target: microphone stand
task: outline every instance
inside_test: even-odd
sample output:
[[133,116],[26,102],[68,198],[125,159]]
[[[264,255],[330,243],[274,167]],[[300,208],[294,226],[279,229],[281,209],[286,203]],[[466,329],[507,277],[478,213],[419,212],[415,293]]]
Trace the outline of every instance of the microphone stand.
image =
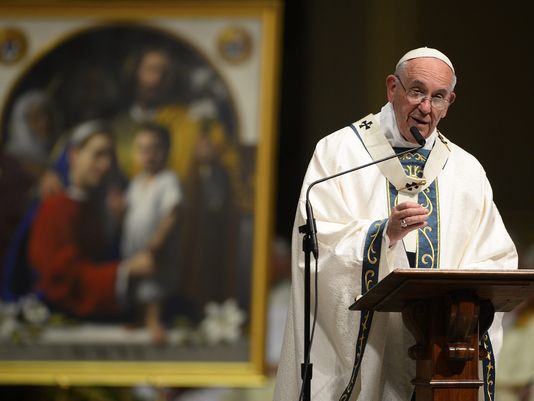
[[309,362],[309,357],[311,350],[310,325],[310,305],[311,271],[310,265],[312,252],[316,261],[319,259],[316,224],[313,214],[313,209],[309,197],[311,188],[317,184],[367,167],[376,164],[389,160],[420,149],[425,145],[425,140],[418,131],[418,136],[414,135],[420,146],[411,148],[396,154],[391,155],[369,163],[314,181],[308,187],[306,194],[306,224],[299,226],[299,233],[304,234],[303,239],[303,250],[305,258],[304,275],[304,361],[301,365],[301,377],[303,381],[303,401],[311,401],[311,382],[313,370],[313,364]]
[[318,260],[318,247],[316,233],[316,225],[311,204],[309,200],[309,190],[314,183],[308,188],[306,196],[306,216],[307,214],[306,224],[299,227],[299,233],[304,234],[303,241],[303,249],[305,257],[304,282],[304,361],[301,365],[301,377],[303,381],[303,401],[311,401],[311,381],[313,369],[313,365],[309,360],[310,349],[311,345],[310,328],[310,298],[311,268],[310,270],[311,254],[313,253],[315,260]]

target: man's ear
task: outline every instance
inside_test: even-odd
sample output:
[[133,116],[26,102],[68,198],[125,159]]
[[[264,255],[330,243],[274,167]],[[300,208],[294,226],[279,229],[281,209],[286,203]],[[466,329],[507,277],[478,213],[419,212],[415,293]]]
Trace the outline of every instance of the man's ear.
[[455,100],[456,96],[455,92],[451,92],[449,99],[449,101],[447,107],[444,112],[441,118],[443,118],[447,115],[448,109],[450,106]]
[[456,96],[455,92],[451,92],[449,101],[449,105],[450,105],[455,101],[456,97]]
[[398,84],[397,79],[394,74],[389,74],[386,79],[387,97],[388,101],[391,102],[393,101],[395,90]]

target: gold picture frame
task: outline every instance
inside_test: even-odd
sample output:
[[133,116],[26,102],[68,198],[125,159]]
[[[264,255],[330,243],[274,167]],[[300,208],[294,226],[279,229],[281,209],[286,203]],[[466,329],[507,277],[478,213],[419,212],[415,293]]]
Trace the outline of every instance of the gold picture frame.
[[[92,338],[87,345],[76,320],[73,328],[70,316],[50,314],[44,328],[33,322],[0,338],[0,379],[1,384],[78,385],[129,385],[144,383],[160,386],[255,386],[265,381],[264,364],[266,299],[273,213],[273,183],[282,7],[279,1],[234,1],[192,2],[137,1],[133,2],[107,1],[34,2],[1,2],[0,9],[0,114],[2,146],[5,150],[14,136],[11,121],[19,98],[35,87],[52,92],[63,106],[63,131],[70,131],[87,117],[113,116],[121,107],[112,102],[124,99],[121,87],[113,88],[113,84],[128,65],[126,49],[134,54],[137,44],[148,38],[153,42],[161,40],[183,60],[179,74],[183,75],[179,88],[195,79],[202,80],[202,72],[211,71],[215,83],[208,88],[224,93],[217,116],[223,132],[239,146],[241,162],[233,173],[241,177],[242,190],[250,193],[237,207],[241,230],[233,243],[234,263],[249,268],[243,299],[248,299],[239,338],[234,342],[198,340],[200,326],[188,327],[189,338],[184,341],[155,346],[136,343],[128,331],[111,332],[108,343],[104,326],[86,326],[83,320],[83,330],[103,336],[95,346]],[[90,82],[90,75],[77,75],[80,64],[92,65],[93,60],[103,60],[104,64],[96,65],[95,71],[114,71],[97,92],[98,100],[108,96],[108,101],[96,104],[85,103],[89,86],[81,86],[75,91],[71,85]],[[190,107],[197,98],[189,85],[178,100]],[[5,273],[0,284],[10,293],[14,291]],[[7,310],[14,299],[2,299],[0,311]],[[224,309],[223,303],[211,305],[216,314]],[[235,295],[244,288],[238,281],[233,288]],[[8,319],[0,313],[0,327]],[[61,150],[58,138],[55,147]],[[111,329],[118,329],[113,322]]]

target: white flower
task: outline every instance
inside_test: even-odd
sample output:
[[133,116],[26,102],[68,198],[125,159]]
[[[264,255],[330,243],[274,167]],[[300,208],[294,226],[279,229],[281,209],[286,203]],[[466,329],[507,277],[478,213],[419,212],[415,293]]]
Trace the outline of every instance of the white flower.
[[16,330],[19,328],[19,324],[15,318],[13,317],[2,317],[4,318],[0,318],[0,340],[7,340],[11,339]]
[[0,302],[0,340],[4,341],[13,339],[15,334],[20,331],[21,326],[18,320],[19,310],[20,312],[20,306],[16,303],[4,303]]
[[0,320],[5,317],[15,317],[19,313],[20,309],[19,305],[16,303],[4,303],[0,301]]
[[222,342],[234,343],[241,337],[241,326],[245,319],[245,313],[239,309],[237,302],[233,299],[229,299],[220,305],[213,302],[208,303],[205,308],[206,316],[200,325],[200,330],[204,338],[208,344],[216,344]]
[[41,302],[33,295],[29,295],[21,300],[22,314],[25,320],[29,323],[40,325],[44,323],[48,320],[50,313],[46,306]]

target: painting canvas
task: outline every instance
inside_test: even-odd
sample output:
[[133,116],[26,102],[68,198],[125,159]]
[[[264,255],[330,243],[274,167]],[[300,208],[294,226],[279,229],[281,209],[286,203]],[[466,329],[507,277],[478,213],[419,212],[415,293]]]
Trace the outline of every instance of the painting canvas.
[[127,7],[119,2],[91,3],[3,3],[0,7],[0,153],[1,227],[0,380],[6,383],[129,384],[141,382],[180,385],[246,385],[262,381],[266,284],[272,211],[272,182],[280,7],[277,2],[161,3],[139,1]]

